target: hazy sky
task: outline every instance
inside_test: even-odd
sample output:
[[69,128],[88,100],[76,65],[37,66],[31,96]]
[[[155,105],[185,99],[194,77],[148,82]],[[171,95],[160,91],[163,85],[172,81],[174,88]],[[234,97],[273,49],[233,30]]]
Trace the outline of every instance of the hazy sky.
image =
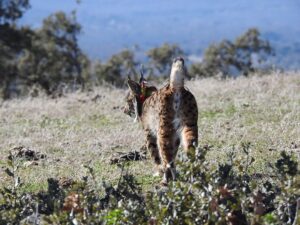
[[166,42],[176,43],[192,54],[200,54],[203,49],[213,42],[217,42],[225,38],[234,38],[250,27],[258,27],[263,34],[277,41],[290,43],[297,42],[300,34],[300,0],[195,0],[189,1],[185,0],[84,0],[78,5],[75,0],[30,0],[32,8],[27,11],[21,22],[36,27],[40,26],[43,18],[56,11],[61,10],[70,12],[76,8],[79,22],[82,26],[83,32],[80,38],[80,45],[90,56],[105,58],[124,48],[132,48],[138,44],[143,51]]

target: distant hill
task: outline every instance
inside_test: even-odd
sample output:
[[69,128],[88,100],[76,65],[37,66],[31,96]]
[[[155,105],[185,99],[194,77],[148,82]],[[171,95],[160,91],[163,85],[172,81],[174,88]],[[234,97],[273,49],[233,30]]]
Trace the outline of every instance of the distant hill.
[[275,48],[277,53],[276,62],[284,67],[293,68],[300,68],[300,27],[298,21],[300,21],[300,1],[296,0],[254,0],[250,1],[246,0],[216,0],[212,1],[206,0],[199,1],[163,0],[142,1],[138,0],[82,0],[78,6],[75,0],[61,1],[55,4],[50,0],[31,0],[32,7],[22,19],[21,23],[37,27],[41,24],[42,19],[51,13],[60,10],[69,12],[76,8],[78,15],[78,19],[83,28],[83,33],[80,38],[80,43],[82,47],[91,57],[105,59],[124,48],[133,48],[138,45],[141,52],[166,42],[179,44],[187,53],[200,56],[203,51],[209,44],[220,41],[225,38],[232,39],[244,32],[250,27],[257,27]]

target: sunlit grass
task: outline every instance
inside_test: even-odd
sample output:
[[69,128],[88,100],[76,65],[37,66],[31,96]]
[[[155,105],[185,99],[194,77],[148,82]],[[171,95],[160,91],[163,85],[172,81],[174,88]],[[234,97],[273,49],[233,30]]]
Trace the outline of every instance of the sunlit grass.
[[[139,150],[144,143],[144,135],[140,124],[135,123],[121,111],[126,90],[122,90],[103,88],[97,88],[93,92],[69,94],[59,99],[52,99],[45,97],[18,99],[2,102],[0,108],[0,167],[5,168],[9,150],[16,146],[24,146],[48,155],[46,159],[38,161],[38,165],[34,165],[21,169],[19,173],[24,183],[24,188],[29,191],[36,191],[40,188],[44,189],[49,177],[70,177],[75,180],[79,180],[88,173],[83,165],[88,164],[94,168],[98,181],[107,180],[116,183],[121,171],[118,166],[110,164],[110,159],[113,154],[135,150]],[[300,74],[292,74],[278,75],[274,74],[269,76],[232,79],[226,80],[205,79],[187,82],[186,86],[190,89],[197,99],[199,111],[199,144],[213,146],[207,157],[212,165],[217,161],[226,161],[230,152],[234,151],[239,154],[241,143],[251,142],[251,155],[256,159],[250,171],[268,172],[268,162],[274,161],[282,149],[297,153],[299,158],[300,134]],[[137,177],[138,182],[142,183],[145,190],[152,188],[154,184],[159,182],[159,179],[152,177],[153,171],[151,160],[129,163],[127,169]],[[92,100],[95,95],[103,96],[96,101]],[[0,176],[4,177],[2,170]]]

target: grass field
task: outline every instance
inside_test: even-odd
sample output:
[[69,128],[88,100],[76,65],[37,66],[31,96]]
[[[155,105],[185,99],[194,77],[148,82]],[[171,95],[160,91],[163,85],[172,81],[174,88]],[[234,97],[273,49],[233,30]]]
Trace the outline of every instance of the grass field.
[[[142,127],[122,112],[126,90],[121,90],[105,88],[98,88],[91,92],[67,94],[64,98],[53,99],[43,96],[35,98],[16,99],[0,102],[0,167],[5,169],[8,154],[13,147],[24,146],[47,155],[47,157],[38,161],[38,165],[31,165],[21,162],[22,167],[18,172],[24,184],[22,188],[28,191],[37,191],[46,188],[48,177],[67,177],[80,180],[87,172],[82,165],[90,165],[96,172],[97,180],[105,179],[113,183],[118,180],[120,169],[115,165],[110,165],[110,159],[114,154],[140,149],[144,142]],[[208,156],[209,162],[212,166],[217,162],[227,160],[230,153],[241,154],[241,144],[250,142],[250,155],[254,157],[255,161],[249,170],[254,173],[268,173],[268,164],[277,158],[281,150],[295,153],[300,159],[300,74],[290,73],[268,75],[261,77],[257,76],[227,80],[205,79],[187,82],[186,86],[196,97],[199,110],[199,144],[211,146]],[[157,184],[159,180],[153,177],[152,163],[148,160],[144,161],[131,162],[128,169],[133,173],[142,184],[144,189],[149,189],[153,184]],[[0,175],[1,183],[5,185],[7,177],[1,168]]]

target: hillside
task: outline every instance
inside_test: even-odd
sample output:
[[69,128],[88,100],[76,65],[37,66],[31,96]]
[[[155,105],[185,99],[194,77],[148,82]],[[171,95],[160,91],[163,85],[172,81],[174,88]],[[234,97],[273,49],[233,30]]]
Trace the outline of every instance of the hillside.
[[299,43],[298,39],[300,32],[299,27],[296,22],[300,20],[299,11],[300,6],[298,1],[292,0],[285,2],[278,0],[271,1],[267,0],[241,1],[226,0],[210,1],[192,1],[186,2],[178,0],[155,1],[147,1],[129,0],[117,1],[95,0],[83,1],[77,6],[75,0],[66,1],[55,4],[49,1],[30,0],[32,7],[19,22],[35,27],[39,27],[43,19],[50,14],[60,10],[71,12],[73,8],[77,10],[78,20],[82,27],[83,32],[79,40],[82,48],[93,58],[105,59],[125,48],[133,49],[135,45],[140,46],[141,54],[146,50],[166,42],[179,44],[188,54],[200,56],[210,44],[219,42],[225,38],[232,40],[251,27],[257,27],[265,38],[269,40],[276,51],[276,62],[281,66],[292,68],[299,68]]
[[[110,159],[114,153],[138,150],[143,145],[144,137],[140,126],[122,112],[125,90],[99,88],[92,92],[69,94],[62,98],[52,99],[45,97],[18,99],[0,102],[0,166],[5,168],[9,151],[14,147],[23,146],[46,155],[46,159],[40,159],[35,165],[22,160],[20,174],[24,183],[23,189],[29,191],[36,191],[47,188],[47,178],[56,177],[71,177],[78,180],[87,173],[82,165],[89,165],[95,169],[97,181],[103,179],[115,183],[121,170],[115,165],[110,165]],[[300,134],[300,74],[288,74],[276,74],[260,77],[242,78],[225,80],[206,79],[187,82],[186,86],[195,94],[199,109],[199,124],[200,146],[210,145],[208,156],[209,162],[212,166],[218,162],[226,161],[230,152],[237,154],[242,154],[239,146],[243,143],[250,142],[251,155],[256,160],[250,169],[251,173],[268,173],[269,169],[268,165],[276,159],[281,149],[296,153],[299,160]],[[143,185],[145,190],[159,182],[152,177],[152,163],[148,160],[130,163],[129,169]],[[0,179],[4,185],[8,178],[1,169]]]

